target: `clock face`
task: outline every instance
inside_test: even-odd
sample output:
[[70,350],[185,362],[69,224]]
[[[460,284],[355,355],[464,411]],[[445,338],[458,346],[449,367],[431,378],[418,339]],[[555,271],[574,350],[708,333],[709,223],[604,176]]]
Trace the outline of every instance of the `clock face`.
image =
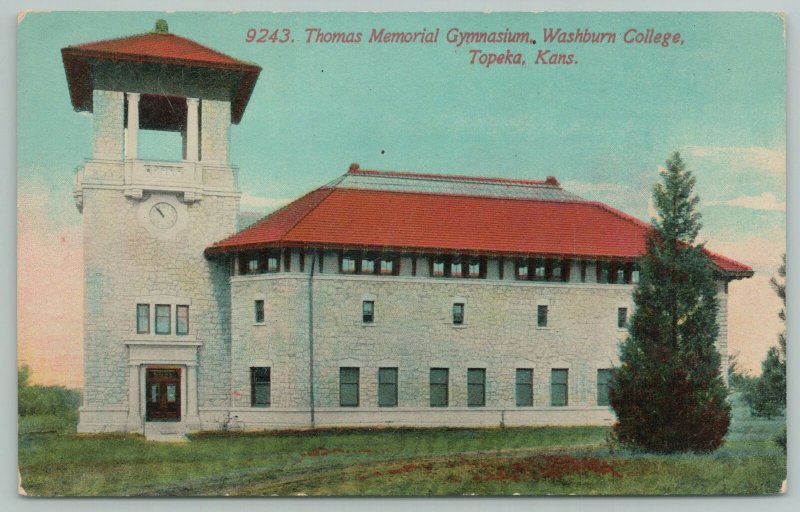
[[152,206],[149,213],[149,220],[154,226],[160,229],[168,229],[175,225],[178,215],[175,207],[168,203],[160,202]]

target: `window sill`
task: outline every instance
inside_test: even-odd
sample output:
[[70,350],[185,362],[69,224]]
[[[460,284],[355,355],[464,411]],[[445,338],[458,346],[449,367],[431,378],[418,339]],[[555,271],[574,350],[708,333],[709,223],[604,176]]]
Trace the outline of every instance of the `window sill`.
[[537,326],[536,329],[539,330],[544,330],[544,331],[548,330],[552,330],[554,328],[550,326]]
[[468,328],[468,325],[466,324],[448,324],[454,329],[464,329]]
[[265,326],[267,325],[266,322],[255,322],[251,325],[256,326]]
[[367,323],[363,322],[357,325],[361,325],[363,327],[375,327],[376,325],[377,324],[373,322],[371,323]]

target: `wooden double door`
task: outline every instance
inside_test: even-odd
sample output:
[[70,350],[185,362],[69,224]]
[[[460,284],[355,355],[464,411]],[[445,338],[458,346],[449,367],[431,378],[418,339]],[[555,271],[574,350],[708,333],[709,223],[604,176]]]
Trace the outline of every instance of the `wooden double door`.
[[146,370],[146,421],[178,422],[181,418],[181,369],[170,369],[158,368]]

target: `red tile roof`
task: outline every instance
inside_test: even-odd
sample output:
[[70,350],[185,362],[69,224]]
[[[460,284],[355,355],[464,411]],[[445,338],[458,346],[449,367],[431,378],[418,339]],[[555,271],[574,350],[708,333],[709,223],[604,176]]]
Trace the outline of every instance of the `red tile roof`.
[[[207,248],[206,254],[279,246],[362,248],[477,253],[554,255],[568,257],[596,257],[637,258],[645,253],[648,224],[599,202],[583,201],[561,201],[339,188],[325,186],[310,193],[238,233]],[[748,273],[751,268],[728,258],[708,252],[714,263],[725,271]]]
[[186,38],[168,33],[146,33],[121,38],[98,41],[70,46],[62,49],[62,57],[66,71],[73,105],[77,110],[92,110],[92,82],[88,62],[92,59],[162,64],[204,68],[240,72],[241,76],[233,87],[232,101],[233,123],[239,123],[261,69],[259,66],[236,59]]

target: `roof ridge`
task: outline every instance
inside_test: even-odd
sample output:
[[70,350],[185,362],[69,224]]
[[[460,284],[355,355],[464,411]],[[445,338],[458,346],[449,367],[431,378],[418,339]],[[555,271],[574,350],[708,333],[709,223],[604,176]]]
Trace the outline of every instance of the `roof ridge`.
[[[604,203],[597,201],[587,201],[587,203],[595,205],[619,217],[649,230],[653,230],[653,226],[631,215],[616,209]],[[699,244],[703,253],[711,259],[720,259],[737,266],[744,267],[748,271],[752,271],[752,267],[731,258],[710,250],[706,248],[705,242]]]
[[553,176],[549,176],[544,180],[532,180],[508,178],[477,176],[473,176],[454,174],[445,174],[425,173],[405,171],[389,171],[373,169],[363,169],[356,167],[349,170],[345,175],[368,176],[373,176],[393,178],[421,179],[425,180],[448,181],[467,181],[483,183],[490,183],[525,186],[544,186],[556,188],[561,188],[559,181]]
[[594,200],[585,200],[586,203],[592,205],[597,206],[606,211],[622,219],[632,223],[640,227],[648,229],[648,230],[652,228],[650,224],[636,217],[615,208],[605,203]]
[[301,215],[292,225],[283,232],[279,238],[282,241],[287,234],[291,231],[314,210],[328,197],[337,189],[334,187],[330,187],[325,185],[314,190],[303,196],[303,198],[313,193],[324,189],[327,190],[327,193],[323,194],[313,205],[308,208],[306,212]]
[[[238,230],[226,237],[212,243],[209,248],[222,244],[243,232],[251,229],[268,220],[272,217],[287,209],[308,196],[327,187],[327,185],[312,190],[296,199],[269,213],[263,216],[248,226]],[[309,212],[306,212],[298,221],[292,224],[290,228],[286,229],[281,238],[299,223]],[[322,199],[326,198],[330,193],[323,195]],[[320,199],[314,207],[318,206]],[[309,211],[314,209],[312,207]]]
[[723,255],[714,251],[712,251],[706,248],[705,242],[702,244],[703,250],[709,257],[717,258],[726,261],[732,264],[744,267],[749,271],[752,271],[752,266],[742,263],[729,257]]
[[362,191],[367,190],[373,192],[427,195],[453,197],[475,198],[495,201],[500,200],[512,201],[535,202],[573,203],[584,204],[590,204],[593,202],[584,199],[577,195],[573,198],[542,198],[511,196],[498,196],[482,194],[475,194],[452,192],[448,192],[417,190],[368,189],[356,187],[342,186],[338,186],[339,177],[328,184],[340,190]]

